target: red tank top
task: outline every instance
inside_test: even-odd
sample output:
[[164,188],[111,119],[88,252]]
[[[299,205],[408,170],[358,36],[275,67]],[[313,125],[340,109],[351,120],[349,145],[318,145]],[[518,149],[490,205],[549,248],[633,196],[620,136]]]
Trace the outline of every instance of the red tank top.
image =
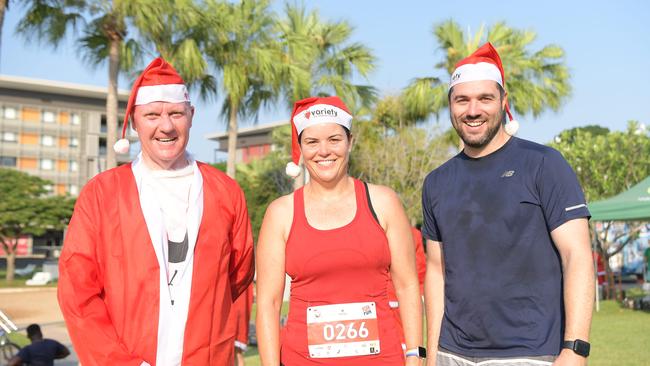
[[[388,291],[391,259],[386,235],[373,216],[368,205],[364,184],[354,178],[356,202],[356,212],[352,221],[341,227],[328,230],[320,230],[310,226],[305,216],[303,188],[294,191],[294,209],[292,226],[286,245],[286,272],[291,278],[290,306],[287,324],[282,330],[281,361],[284,366],[302,365],[371,366],[405,365],[395,319],[388,305]],[[338,347],[342,343],[346,343],[345,347],[351,346],[353,342],[364,341],[361,336],[368,335],[368,329],[364,332],[362,322],[350,320],[342,325],[336,322],[313,324],[313,312],[309,318],[306,313],[313,310],[319,314],[322,305],[346,305],[364,303],[376,309],[376,319],[367,321],[368,328],[377,327],[369,332],[378,335],[380,353],[359,356],[323,357],[322,349],[319,358],[315,358],[312,346],[319,343],[316,338]],[[372,313],[365,304],[363,314]]]

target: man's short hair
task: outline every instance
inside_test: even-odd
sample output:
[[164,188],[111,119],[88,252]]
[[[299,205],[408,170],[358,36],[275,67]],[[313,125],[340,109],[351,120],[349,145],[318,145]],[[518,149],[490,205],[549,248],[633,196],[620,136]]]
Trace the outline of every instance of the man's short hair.
[[37,324],[30,324],[26,329],[27,335],[29,339],[36,337],[42,337],[42,334],[40,326]]

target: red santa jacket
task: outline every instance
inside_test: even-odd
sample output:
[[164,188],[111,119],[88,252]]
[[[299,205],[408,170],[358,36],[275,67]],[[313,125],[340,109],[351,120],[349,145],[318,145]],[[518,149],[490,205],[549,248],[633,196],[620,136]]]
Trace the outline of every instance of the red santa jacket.
[[[159,307],[159,266],[140,206],[139,195],[130,163],[99,174],[86,184],[79,197],[67,232],[59,265],[60,273],[58,292],[59,303],[80,362],[85,366],[102,365],[139,365],[144,361],[154,366],[156,361]],[[203,179],[203,212],[195,248],[189,309],[185,330],[182,365],[224,365],[233,363],[233,334],[225,331],[231,304],[251,283],[254,272],[252,235],[243,192],[235,182],[223,173],[203,163],[197,163]]]

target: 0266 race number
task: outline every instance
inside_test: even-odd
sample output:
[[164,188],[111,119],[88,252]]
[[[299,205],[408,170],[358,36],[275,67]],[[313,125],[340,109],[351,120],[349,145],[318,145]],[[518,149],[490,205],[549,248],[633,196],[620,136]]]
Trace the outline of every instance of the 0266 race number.
[[366,322],[361,322],[357,330],[355,326],[355,322],[350,322],[346,328],[346,325],[341,323],[331,324],[325,324],[323,327],[323,338],[327,341],[352,339],[361,338],[368,338],[369,334],[368,328],[366,326]]

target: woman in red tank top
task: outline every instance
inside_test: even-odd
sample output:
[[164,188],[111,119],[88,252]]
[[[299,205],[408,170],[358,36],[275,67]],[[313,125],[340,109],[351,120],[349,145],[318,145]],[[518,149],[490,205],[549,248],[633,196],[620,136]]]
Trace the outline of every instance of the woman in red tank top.
[[[409,223],[397,195],[387,187],[368,185],[347,175],[351,138],[349,131],[352,117],[338,97],[323,98],[310,98],[297,102],[292,113],[294,162],[298,161],[301,153],[311,181],[292,194],[279,198],[268,207],[260,233],[257,254],[258,271],[257,290],[257,337],[262,364],[272,366],[332,365],[339,366],[376,366],[421,365],[418,356],[406,357],[401,345],[399,326],[388,305],[388,291],[392,278],[399,300],[407,349],[417,349],[422,343],[422,315],[414,251]],[[290,303],[287,325],[280,331],[279,321],[286,273],[291,277]]]

